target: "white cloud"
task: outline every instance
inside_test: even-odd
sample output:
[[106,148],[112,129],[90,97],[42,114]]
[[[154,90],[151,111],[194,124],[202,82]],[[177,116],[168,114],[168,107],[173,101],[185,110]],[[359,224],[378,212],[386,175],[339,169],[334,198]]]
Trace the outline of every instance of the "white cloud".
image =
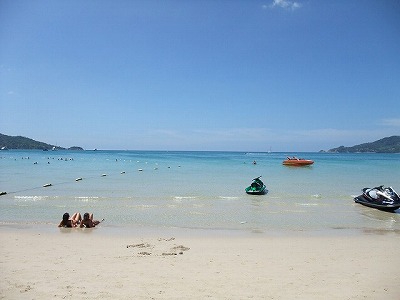
[[400,118],[396,119],[397,118],[392,118],[390,119],[384,119],[381,121],[381,125],[387,126],[400,127]]
[[[301,4],[295,1],[285,0],[273,0],[273,3],[268,7],[273,8],[277,7],[290,10],[294,10],[300,8],[301,6]],[[266,8],[265,4],[262,8]]]

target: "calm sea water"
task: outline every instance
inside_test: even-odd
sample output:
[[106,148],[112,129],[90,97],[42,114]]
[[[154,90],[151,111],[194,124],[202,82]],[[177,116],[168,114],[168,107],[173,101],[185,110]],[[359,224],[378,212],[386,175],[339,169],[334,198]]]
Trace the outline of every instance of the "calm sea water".
[[[400,154],[361,154],[204,152],[128,151],[27,151],[9,150],[0,152],[0,191],[6,191],[6,195],[0,196],[0,225],[35,224],[58,224],[64,212],[93,212],[97,219],[106,218],[103,227],[133,227],[217,229],[238,230],[253,232],[266,232],[272,230],[309,231],[350,229],[359,230],[382,230],[395,231],[400,229],[400,214],[383,212],[354,203],[353,197],[359,194],[363,187],[371,187],[384,184],[400,191]],[[261,175],[269,191],[266,195],[254,196],[245,194],[244,188],[250,184],[251,179]],[[287,155],[307,158],[315,161],[314,165],[307,167],[286,167],[281,164]],[[42,186],[51,182],[50,188]]]

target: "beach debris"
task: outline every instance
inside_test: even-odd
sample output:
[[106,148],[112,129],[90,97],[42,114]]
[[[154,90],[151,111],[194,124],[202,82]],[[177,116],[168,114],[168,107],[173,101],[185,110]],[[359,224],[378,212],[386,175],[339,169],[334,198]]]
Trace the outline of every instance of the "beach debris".
[[4,191],[3,191],[1,192],[0,193],[0,197],[2,195],[6,195],[8,193]]
[[81,181],[83,179],[80,177],[78,178],[76,178],[75,181]]
[[53,185],[50,183],[46,183],[48,184],[44,184],[43,187],[49,187]]

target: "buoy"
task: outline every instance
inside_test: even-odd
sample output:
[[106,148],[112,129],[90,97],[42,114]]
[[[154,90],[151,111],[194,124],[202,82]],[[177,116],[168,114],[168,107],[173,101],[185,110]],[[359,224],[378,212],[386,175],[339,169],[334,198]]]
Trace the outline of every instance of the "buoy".
[[48,184],[44,184],[43,187],[48,187],[53,185],[50,183],[46,183]]
[[76,181],[81,181],[83,179],[81,178],[76,178]]
[[0,192],[0,197],[2,195],[6,195],[8,193],[4,191],[2,192]]

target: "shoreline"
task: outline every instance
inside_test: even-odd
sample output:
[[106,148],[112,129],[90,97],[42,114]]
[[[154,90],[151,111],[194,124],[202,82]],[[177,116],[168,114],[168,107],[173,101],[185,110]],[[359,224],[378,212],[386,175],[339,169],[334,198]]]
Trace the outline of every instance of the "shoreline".
[[272,233],[243,235],[237,232],[178,230],[135,230],[117,234],[105,227],[90,229],[69,229],[46,226],[16,227],[0,226],[0,256],[2,284],[0,288],[0,298],[11,299],[86,299],[90,298],[115,299],[251,299],[398,299],[400,295],[397,279],[399,263],[397,252],[400,245],[400,236],[398,232],[377,232],[353,235],[321,235],[299,234],[281,235]]
[[355,237],[367,235],[387,235],[400,236],[400,230],[396,229],[370,228],[348,228],[344,227],[328,228],[322,228],[318,230],[312,229],[260,229],[256,228],[250,229],[201,228],[179,227],[140,226],[124,225],[117,226],[100,224],[94,228],[59,228],[56,224],[12,223],[2,223],[0,226],[0,231],[19,231],[24,230],[28,232],[35,233],[55,234],[60,233],[75,233],[92,234],[101,237],[113,236],[118,237],[125,237],[148,236],[152,237],[160,235],[173,235],[181,237],[194,237],[198,238],[211,237],[226,237],[249,238],[256,237],[260,238],[277,237]]

